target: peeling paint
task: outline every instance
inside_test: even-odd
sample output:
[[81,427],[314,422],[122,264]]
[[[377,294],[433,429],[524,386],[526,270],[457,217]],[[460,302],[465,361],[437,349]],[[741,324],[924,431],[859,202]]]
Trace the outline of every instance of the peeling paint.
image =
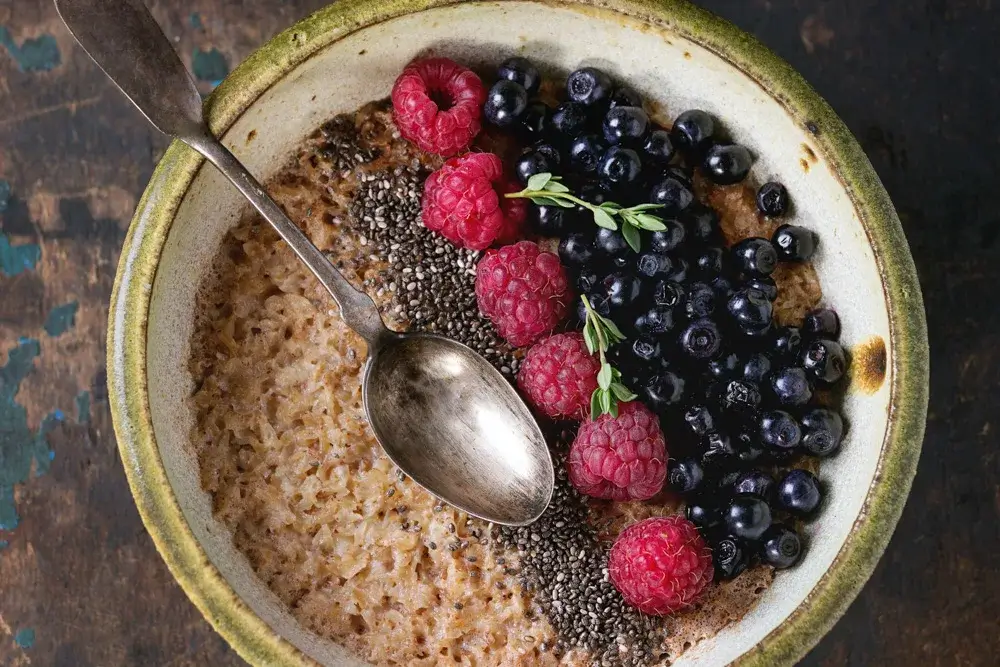
[[40,355],[40,345],[37,340],[22,338],[8,354],[7,364],[0,368],[0,530],[13,530],[19,521],[14,502],[14,486],[29,480],[33,470],[36,476],[47,472],[55,453],[49,449],[46,436],[64,419],[63,413],[57,410],[46,416],[36,431],[32,432],[28,425],[26,409],[15,400],[21,383],[34,368],[34,359]]
[[52,35],[44,34],[34,38],[28,38],[19,47],[15,42],[10,32],[6,27],[0,26],[0,46],[4,47],[17,64],[20,70],[25,72],[48,71],[58,67],[61,63],[61,55],[56,40]]
[[199,48],[193,52],[192,61],[192,69],[195,75],[199,80],[209,82],[213,87],[218,85],[229,73],[229,67],[225,57],[219,50],[213,47],[212,49],[205,51]]
[[76,396],[77,422],[82,424],[89,422],[91,411],[91,396],[89,391],[83,390]]
[[52,337],[56,337],[64,333],[69,329],[73,327],[75,323],[75,318],[78,308],[78,301],[73,301],[69,303],[55,307],[50,311],[44,324],[44,328],[47,334]]
[[0,274],[8,276],[15,276],[25,271],[29,271],[34,269],[41,257],[41,247],[35,244],[12,245],[6,235],[0,234]]
[[10,200],[12,192],[9,182],[0,179],[0,213],[1,213],[7,210]]
[[36,639],[34,630],[30,628],[24,628],[17,632],[14,637],[14,641],[17,646],[22,649],[29,649],[33,647]]
[[190,24],[194,29],[204,30],[204,25],[200,15],[198,12],[192,12],[189,18]]

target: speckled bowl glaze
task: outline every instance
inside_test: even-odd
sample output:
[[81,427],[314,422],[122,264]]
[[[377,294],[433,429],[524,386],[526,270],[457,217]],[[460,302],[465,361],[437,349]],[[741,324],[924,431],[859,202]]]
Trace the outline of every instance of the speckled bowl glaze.
[[[743,620],[691,649],[675,664],[686,667],[735,664],[768,666],[790,664],[806,653],[841,615],[874,569],[902,510],[916,467],[926,415],[928,370],[925,320],[918,281],[900,225],[887,195],[861,149],[836,115],[788,65],[742,31],[680,0],[582,0],[578,2],[450,2],[446,0],[342,0],[277,36],[232,73],[206,103],[211,127],[262,180],[276,173],[306,136],[327,118],[388,94],[398,72],[415,55],[432,52],[479,65],[496,64],[502,57],[520,52],[565,73],[583,62],[599,66],[636,85],[666,120],[685,108],[698,107],[716,113],[736,140],[750,147],[757,157],[751,178],[785,182],[795,203],[795,222],[819,230],[823,242],[815,262],[828,303],[835,304],[844,322],[843,340],[853,352],[852,381],[844,406],[851,427],[841,454],[824,463],[820,474],[829,491],[825,513],[807,528],[809,552],[798,567],[780,574],[760,602]],[[359,665],[357,658],[302,628],[256,576],[211,511],[188,437],[192,419],[185,402],[194,385],[186,370],[196,291],[223,236],[246,207],[232,187],[192,151],[175,142],[165,154],[136,212],[121,257],[109,324],[109,392],[121,454],[138,508],[165,562],[199,609],[244,658],[256,665]]]

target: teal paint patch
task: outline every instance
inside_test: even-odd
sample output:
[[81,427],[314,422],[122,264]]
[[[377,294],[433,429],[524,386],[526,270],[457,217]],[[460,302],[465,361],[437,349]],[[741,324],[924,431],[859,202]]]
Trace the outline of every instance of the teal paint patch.
[[77,422],[82,424],[89,422],[91,411],[91,395],[89,391],[85,390],[79,393],[75,398],[77,413]]
[[33,469],[36,475],[47,473],[55,454],[49,449],[46,436],[64,419],[63,413],[57,410],[46,416],[36,431],[32,432],[28,426],[27,410],[15,400],[21,383],[34,368],[34,359],[40,355],[40,346],[38,340],[21,338],[17,346],[9,351],[7,364],[0,369],[0,530],[13,530],[20,522],[14,503],[14,485],[28,481]]
[[44,71],[49,71],[61,65],[61,55],[55,38],[51,35],[45,34],[35,38],[28,38],[19,47],[15,42],[10,32],[6,27],[0,26],[0,46],[4,47],[17,64],[20,70],[25,72]]
[[12,193],[11,185],[6,180],[0,180],[0,213],[4,212],[8,207]]
[[17,632],[14,637],[14,641],[17,646],[22,649],[31,649],[34,645],[36,637],[34,629],[28,628],[24,628]]
[[191,27],[197,29],[202,30],[204,29],[204,25],[200,15],[197,11],[190,14],[189,20]]
[[0,540],[0,550],[2,550],[9,546],[9,542],[5,540]]
[[15,276],[25,271],[29,271],[34,269],[41,257],[41,249],[39,245],[35,244],[12,245],[6,235],[0,234],[0,274],[8,276]]
[[213,47],[210,51],[205,51],[199,48],[193,52],[192,61],[192,68],[195,75],[199,80],[209,82],[213,87],[218,85],[229,73],[229,67],[224,55],[217,49]]
[[78,310],[78,302],[74,301],[67,304],[53,308],[49,313],[44,324],[44,329],[49,336],[56,337],[64,333],[75,324],[75,316]]

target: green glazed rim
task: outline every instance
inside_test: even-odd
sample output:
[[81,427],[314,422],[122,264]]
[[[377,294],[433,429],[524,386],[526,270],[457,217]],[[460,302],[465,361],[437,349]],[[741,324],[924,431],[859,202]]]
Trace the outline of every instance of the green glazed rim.
[[[819,151],[839,176],[858,213],[873,249],[888,306],[892,355],[889,422],[876,474],[856,523],[828,571],[794,613],[733,664],[758,667],[793,664],[812,648],[846,610],[874,569],[901,514],[917,467],[926,417],[929,378],[926,322],[918,279],[898,217],[871,164],[850,132],[825,101],[787,64],[750,35],[706,11],[679,0],[577,0],[568,4],[612,11],[674,31],[712,51],[758,83],[811,134]],[[146,358],[147,321],[151,290],[162,251],[177,209],[203,161],[195,152],[175,140],[162,158],[137,208],[123,248],[112,297],[109,322],[108,371],[109,394],[116,436],[131,489],[144,523],[174,577],[215,629],[252,665],[312,666],[315,662],[275,632],[240,599],[209,560],[187,524],[166,475],[154,435],[147,391]],[[256,51],[225,80],[205,103],[210,126],[217,135],[222,135],[257,98],[293,68],[328,45],[360,29],[403,15],[458,3],[464,0],[341,0],[289,28]]]

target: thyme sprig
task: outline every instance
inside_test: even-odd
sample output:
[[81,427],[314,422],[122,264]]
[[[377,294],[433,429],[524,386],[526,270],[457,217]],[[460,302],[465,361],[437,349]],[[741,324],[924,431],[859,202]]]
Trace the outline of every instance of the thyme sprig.
[[598,386],[591,395],[591,419],[595,420],[602,414],[610,414],[616,418],[618,414],[618,403],[631,401],[638,397],[621,382],[621,373],[606,360],[606,353],[611,346],[625,340],[625,336],[613,321],[598,314],[585,295],[581,296],[586,312],[586,321],[583,331],[585,343],[590,354],[599,354],[601,366],[597,377]]

